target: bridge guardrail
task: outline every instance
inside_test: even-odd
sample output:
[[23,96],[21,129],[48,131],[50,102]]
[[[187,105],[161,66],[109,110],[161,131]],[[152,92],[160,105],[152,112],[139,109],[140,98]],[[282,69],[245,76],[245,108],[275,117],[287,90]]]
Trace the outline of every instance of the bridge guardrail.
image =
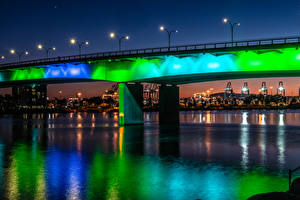
[[277,38],[270,39],[252,40],[245,41],[227,42],[212,43],[189,45],[185,45],[166,47],[151,48],[139,49],[128,50],[118,51],[102,52],[89,54],[75,55],[59,57],[55,57],[35,60],[24,61],[20,62],[8,63],[1,64],[0,67],[10,67],[28,65],[34,65],[55,63],[62,62],[69,62],[83,60],[92,60],[110,57],[124,56],[149,54],[160,53],[174,53],[178,52],[204,50],[221,49],[241,47],[248,47],[263,46],[276,45],[293,44],[300,43],[300,35],[299,37]]

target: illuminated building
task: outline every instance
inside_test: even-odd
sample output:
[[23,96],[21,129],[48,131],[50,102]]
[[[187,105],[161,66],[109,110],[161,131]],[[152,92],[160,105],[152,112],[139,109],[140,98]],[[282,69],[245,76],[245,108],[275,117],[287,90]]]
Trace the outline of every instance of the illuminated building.
[[32,84],[34,85],[17,86],[13,87],[12,90],[12,94],[18,108],[22,108],[27,109],[29,108],[34,109],[39,109],[46,108],[47,106],[47,85],[45,84]]

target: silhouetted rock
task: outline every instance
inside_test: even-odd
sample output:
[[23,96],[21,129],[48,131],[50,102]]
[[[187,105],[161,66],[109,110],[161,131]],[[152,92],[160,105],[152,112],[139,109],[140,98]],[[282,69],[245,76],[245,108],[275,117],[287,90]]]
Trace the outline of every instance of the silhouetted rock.
[[253,196],[247,199],[250,200],[300,200],[300,196],[295,195],[290,193],[284,192],[270,192],[272,193],[268,193],[258,194]]

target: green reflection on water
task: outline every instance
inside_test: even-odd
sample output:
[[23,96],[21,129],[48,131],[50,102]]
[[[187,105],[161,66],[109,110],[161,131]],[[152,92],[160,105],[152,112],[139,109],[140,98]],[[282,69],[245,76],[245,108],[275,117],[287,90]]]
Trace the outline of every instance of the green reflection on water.
[[23,143],[20,143],[14,147],[12,151],[10,166],[7,170],[7,188],[6,186],[7,192],[7,199],[46,199],[46,184],[45,179],[44,160],[42,152],[37,148],[39,147],[33,148],[30,146]]
[[[137,155],[133,155],[128,152],[129,145],[139,145],[125,142],[126,134],[131,134],[130,132],[126,132],[126,128],[121,127],[117,133],[113,142],[117,148],[115,154],[110,154],[102,153],[101,149],[95,152],[91,161],[88,165],[87,172],[75,173],[82,177],[76,180],[86,180],[86,188],[82,188],[81,192],[86,199],[193,199],[204,199],[208,200],[225,199],[246,199],[254,194],[277,191],[286,191],[288,185],[287,178],[273,174],[268,173],[258,168],[247,172],[227,166],[206,163],[202,164],[195,162],[189,162],[183,159],[176,157],[172,157]],[[47,198],[47,183],[44,177],[52,175],[47,173],[47,166],[45,166],[45,156],[40,146],[34,138],[33,144],[19,143],[13,146],[11,153],[9,165],[4,177],[6,190],[6,199],[43,199]],[[59,181],[63,182],[64,177],[60,177]],[[87,168],[80,168],[75,170],[84,170]],[[57,191],[48,191],[49,194]],[[73,159],[79,159],[79,155]],[[61,172],[64,169],[56,169]],[[66,194],[58,194],[63,197]]]
[[256,194],[263,193],[278,191],[280,191],[284,192],[288,190],[288,179],[285,177],[278,176],[266,174],[261,171],[257,170],[255,170],[244,174],[240,177],[236,183],[236,191],[238,192],[237,196],[241,199],[246,199]]

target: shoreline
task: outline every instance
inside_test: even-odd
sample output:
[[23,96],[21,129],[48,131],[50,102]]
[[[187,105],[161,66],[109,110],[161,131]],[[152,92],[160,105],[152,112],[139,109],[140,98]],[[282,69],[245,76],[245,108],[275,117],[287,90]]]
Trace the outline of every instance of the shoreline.
[[[107,113],[118,112],[118,109],[96,110],[98,109],[74,109],[70,110],[58,109],[48,109],[44,110],[38,109],[21,109],[23,110],[0,111],[1,116],[2,115],[7,114],[20,114],[41,113],[80,113],[84,112],[91,113]],[[300,106],[296,106],[296,107],[292,106],[288,106],[264,107],[260,106],[242,107],[229,106],[227,107],[221,107],[201,108],[180,108],[180,111],[225,111],[242,110],[240,111],[249,110],[299,110]],[[159,108],[153,109],[151,109],[147,108],[142,110],[145,112],[159,112]]]

